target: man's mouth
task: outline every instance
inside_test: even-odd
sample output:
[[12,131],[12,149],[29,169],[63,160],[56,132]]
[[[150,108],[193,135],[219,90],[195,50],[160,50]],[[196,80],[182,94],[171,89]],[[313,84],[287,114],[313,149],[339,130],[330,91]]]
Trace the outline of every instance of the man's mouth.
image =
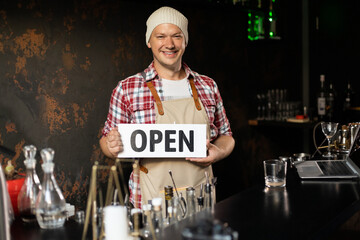
[[166,56],[171,57],[176,55],[177,51],[162,51],[162,53]]

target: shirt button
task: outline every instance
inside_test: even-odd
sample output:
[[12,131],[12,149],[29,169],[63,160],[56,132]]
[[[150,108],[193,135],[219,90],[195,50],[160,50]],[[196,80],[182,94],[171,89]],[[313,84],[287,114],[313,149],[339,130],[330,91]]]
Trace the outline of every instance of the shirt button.
[[159,92],[160,93],[164,92],[160,89]]

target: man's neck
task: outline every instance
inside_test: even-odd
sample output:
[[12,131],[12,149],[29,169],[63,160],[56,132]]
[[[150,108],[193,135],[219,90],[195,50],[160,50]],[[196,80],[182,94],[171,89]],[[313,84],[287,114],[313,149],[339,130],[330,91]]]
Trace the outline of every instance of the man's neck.
[[155,61],[154,66],[159,76],[162,78],[170,80],[180,80],[185,78],[186,76],[186,74],[181,64],[179,66],[173,67],[168,67],[163,66]]

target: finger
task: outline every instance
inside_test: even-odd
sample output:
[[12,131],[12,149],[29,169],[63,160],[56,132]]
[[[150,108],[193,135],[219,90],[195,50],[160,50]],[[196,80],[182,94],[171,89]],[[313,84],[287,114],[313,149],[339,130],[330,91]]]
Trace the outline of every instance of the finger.
[[107,138],[107,142],[118,141],[122,142],[121,141],[121,139],[120,134],[113,133],[109,133],[108,137]]
[[108,147],[109,150],[112,155],[116,156],[121,152],[124,150],[123,145],[117,144],[113,145],[109,144]]
[[108,142],[122,142],[120,137],[119,136],[115,136],[111,135],[108,137]]
[[123,147],[121,146],[117,146],[112,148],[111,147],[110,151],[113,155],[117,155],[119,153],[123,151]]
[[123,147],[123,142],[120,140],[112,140],[114,141],[109,141],[107,144],[109,145],[107,146],[113,148],[118,146]]
[[209,162],[204,158],[190,158],[186,159],[189,160],[189,161],[201,164],[203,164],[207,162]]

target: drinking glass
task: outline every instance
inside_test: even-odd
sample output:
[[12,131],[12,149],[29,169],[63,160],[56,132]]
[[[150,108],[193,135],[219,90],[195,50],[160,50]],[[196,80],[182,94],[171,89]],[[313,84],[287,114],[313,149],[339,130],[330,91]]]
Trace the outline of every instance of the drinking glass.
[[335,134],[337,131],[338,123],[332,122],[321,122],[322,131],[326,137],[328,142],[328,151],[321,156],[326,157],[334,157],[334,154],[331,154],[331,139]]
[[280,160],[276,159],[271,159],[263,161],[264,166],[265,186],[268,187],[285,187],[286,185],[286,174],[287,162],[285,161]]

